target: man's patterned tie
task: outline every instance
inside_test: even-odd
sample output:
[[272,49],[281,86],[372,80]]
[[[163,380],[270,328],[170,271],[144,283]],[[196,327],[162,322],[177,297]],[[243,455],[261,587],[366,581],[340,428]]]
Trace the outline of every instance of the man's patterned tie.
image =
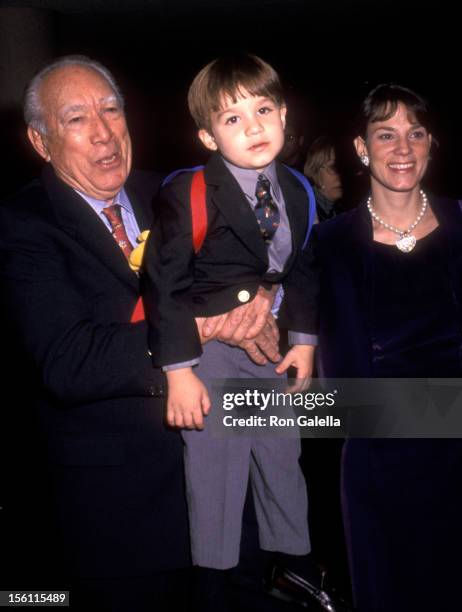
[[108,220],[112,229],[112,235],[121,249],[127,259],[132,251],[133,247],[128,238],[121,214],[121,207],[118,203],[104,208],[102,212]]
[[262,236],[266,244],[269,245],[280,223],[280,215],[278,207],[271,196],[270,187],[270,183],[264,174],[260,174],[257,181],[255,194],[257,201],[254,211],[259,225]]

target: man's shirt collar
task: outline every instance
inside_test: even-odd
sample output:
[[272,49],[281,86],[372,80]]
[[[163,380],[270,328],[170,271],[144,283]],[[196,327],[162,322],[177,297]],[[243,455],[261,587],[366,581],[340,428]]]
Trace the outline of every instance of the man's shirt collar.
[[[113,204],[119,204],[123,208],[130,214],[134,214],[132,206],[130,202],[127,193],[123,187],[115,197]],[[95,199],[77,190],[75,190],[96,212],[101,213],[103,209],[108,206],[107,201]]]

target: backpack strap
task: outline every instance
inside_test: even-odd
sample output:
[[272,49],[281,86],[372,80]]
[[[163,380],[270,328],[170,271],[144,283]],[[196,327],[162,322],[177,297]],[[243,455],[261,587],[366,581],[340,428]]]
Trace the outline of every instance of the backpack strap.
[[143,303],[141,296],[138,297],[138,298],[131,316],[130,323],[134,323],[145,320],[145,315]]
[[193,247],[196,254],[199,251],[202,245],[206,235],[208,223],[206,204],[206,188],[204,174],[204,166],[200,165],[192,168],[180,169],[174,171],[167,176],[162,182],[162,188],[166,185],[178,175],[184,172],[194,172],[191,184],[190,195],[190,202],[192,221],[192,227]]
[[173,180],[176,176],[184,172],[194,172],[205,169],[203,165],[200,165],[190,168],[179,169],[172,172],[164,178],[161,184],[161,187],[163,187]]
[[[162,187],[167,184],[180,173],[190,171],[194,172],[191,185],[190,194],[190,201],[192,220],[193,247],[196,254],[200,250],[206,235],[208,222],[207,218],[206,199],[206,188],[204,174],[203,170],[204,166],[197,166],[190,169],[182,169],[174,171],[165,178],[162,183]],[[145,320],[145,315],[142,298],[140,296],[137,301],[133,312],[130,321],[132,323]]]
[[[203,244],[207,231],[208,224],[206,202],[206,187],[203,168],[205,166],[195,166],[197,167],[176,170],[169,174],[162,182],[162,187],[166,185],[178,175],[183,172],[194,172],[192,179],[190,191],[190,202],[192,222],[192,235],[194,252],[197,254]],[[295,169],[285,165],[285,166],[300,182],[307,193],[309,209],[307,230],[303,244],[302,249],[306,247],[314,221],[316,208],[314,191],[311,185],[305,176]],[[141,296],[137,302],[131,318],[132,323],[146,319]]]
[[[199,251],[205,238],[207,230],[206,188],[203,170],[205,166],[201,165],[192,168],[176,170],[167,176],[162,183],[162,187],[167,184],[180,173],[185,172],[194,172],[191,186],[190,197],[190,202],[192,218],[192,223],[193,243],[195,254]],[[285,168],[291,172],[299,181],[302,185],[307,193],[309,210],[307,231],[303,242],[302,249],[306,247],[314,221],[316,210],[316,202],[313,189],[309,181],[302,173],[291,167],[284,164]]]
[[284,164],[285,168],[291,172],[300,182],[304,188],[307,194],[308,198],[309,211],[308,218],[308,225],[307,230],[303,244],[302,249],[306,247],[309,237],[314,221],[316,210],[316,202],[314,192],[312,187],[310,183],[306,177],[300,172],[291,167]]
[[198,253],[204,241],[207,231],[208,221],[206,203],[206,187],[204,175],[204,171],[201,168],[194,173],[192,180],[190,194],[190,201],[192,221],[192,227],[193,247],[196,254]]

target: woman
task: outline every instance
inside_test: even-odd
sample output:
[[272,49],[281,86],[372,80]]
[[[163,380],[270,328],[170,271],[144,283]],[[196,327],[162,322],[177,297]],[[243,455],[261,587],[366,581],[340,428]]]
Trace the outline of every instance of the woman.
[[336,213],[335,208],[335,204],[342,196],[342,187],[341,178],[335,165],[336,161],[335,149],[329,138],[325,136],[321,136],[312,143],[307,153],[303,170],[304,174],[314,183],[315,189],[317,215],[320,222],[334,217]]
[[[425,102],[412,91],[396,85],[382,85],[371,91],[361,107],[361,126],[354,142],[357,154],[370,173],[371,189],[367,202],[350,212],[315,227],[321,264],[320,339],[323,373],[332,378],[461,377],[462,333],[462,212],[457,202],[432,196],[420,187],[427,168],[432,141]],[[441,611],[458,609],[459,564],[450,557],[460,558],[462,514],[462,443],[456,439],[348,439],[343,452],[343,510],[355,602],[358,612]]]

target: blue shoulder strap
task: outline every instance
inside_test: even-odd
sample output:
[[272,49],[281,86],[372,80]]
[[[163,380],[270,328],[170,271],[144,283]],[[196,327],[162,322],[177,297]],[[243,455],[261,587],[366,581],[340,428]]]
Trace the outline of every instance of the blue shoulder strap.
[[179,169],[172,172],[164,178],[162,182],[161,187],[163,187],[176,177],[178,175],[183,172],[195,172],[204,169],[204,165],[198,165],[198,166],[190,168]]
[[[313,189],[306,177],[300,172],[291,167],[284,165],[301,183],[307,193],[309,206],[308,225],[306,235],[302,246],[302,250],[306,247],[314,220],[316,209],[315,197]],[[204,165],[200,165],[190,168],[179,169],[172,172],[162,181],[162,187],[166,185],[178,175],[183,172],[195,172],[203,169]]]
[[307,178],[300,172],[291,167],[284,164],[285,168],[291,172],[302,184],[308,196],[309,206],[308,225],[306,234],[302,248],[303,249],[306,247],[309,237],[314,221],[316,209],[316,202],[314,192],[312,187]]

